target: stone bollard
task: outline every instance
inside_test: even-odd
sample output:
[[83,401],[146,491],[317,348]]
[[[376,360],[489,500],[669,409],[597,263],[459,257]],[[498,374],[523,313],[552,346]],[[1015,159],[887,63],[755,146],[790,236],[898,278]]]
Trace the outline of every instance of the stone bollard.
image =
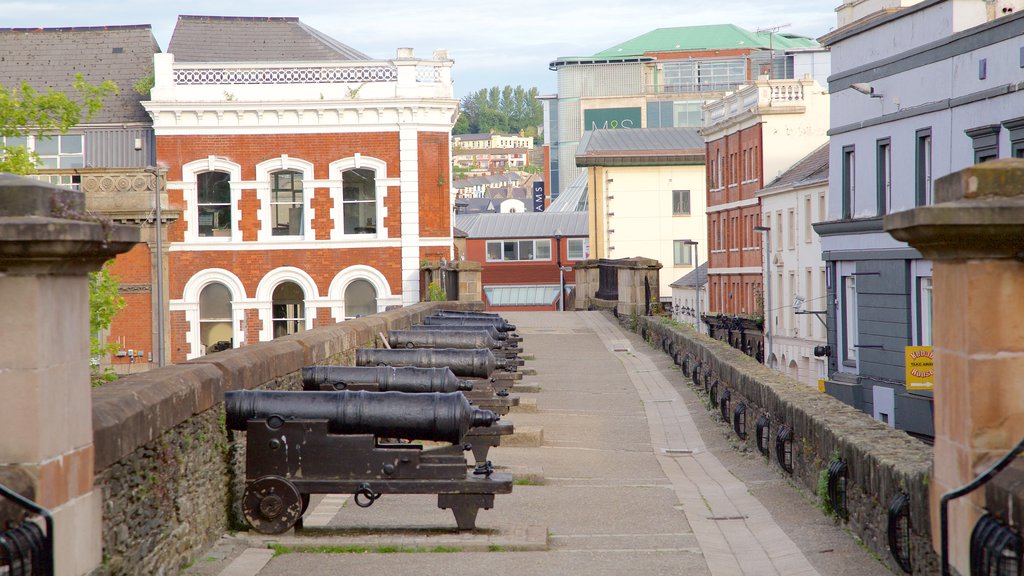
[[0,324],[0,387],[3,391],[4,417],[0,419],[0,466],[23,470],[33,479],[35,500],[54,514],[55,573],[64,576],[86,574],[101,563],[102,495],[93,489],[94,462],[89,355],[88,273],[99,269],[106,260],[130,249],[140,238],[136,227],[100,224],[84,214],[84,194],[11,174],[0,173],[0,300],[5,306]]
[[[943,495],[970,482],[995,460],[1003,456],[1024,437],[1024,395],[1020,385],[1024,368],[1024,226],[1024,160],[1006,159],[975,165],[935,181],[936,204],[885,216],[884,227],[894,238],[905,241],[933,261],[935,382],[934,393],[935,426],[934,479],[929,483],[933,546],[940,551],[939,502]],[[969,542],[972,529],[986,506],[984,489],[949,503],[949,562],[961,574],[969,573]]]

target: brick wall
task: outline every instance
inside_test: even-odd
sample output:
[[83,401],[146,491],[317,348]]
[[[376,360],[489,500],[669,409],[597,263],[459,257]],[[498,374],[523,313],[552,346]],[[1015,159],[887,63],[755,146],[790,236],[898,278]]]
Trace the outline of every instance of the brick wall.
[[[121,294],[127,306],[112,320],[108,342],[117,342],[124,351],[130,349],[145,351],[147,355],[140,363],[148,362],[148,354],[154,350],[153,336],[152,279],[149,273],[152,269],[151,254],[148,243],[139,243],[128,252],[118,256],[110,267],[110,274],[118,280],[121,286]],[[115,356],[110,359],[113,364],[128,364],[130,359],[126,356],[119,357]]]
[[[732,431],[733,422],[723,422],[736,442],[757,454],[755,423],[760,415],[767,414],[771,420],[768,465],[787,475],[819,501],[821,473],[837,456],[847,462],[847,490],[848,520],[841,520],[864,544],[896,573],[902,573],[890,554],[887,541],[888,507],[897,494],[904,493],[910,497],[911,559],[913,574],[930,575],[938,573],[938,558],[932,547],[928,487],[932,472],[932,450],[930,446],[884,424],[828,395],[813,390],[784,374],[768,369],[727,344],[695,333],[690,327],[675,326],[657,317],[621,318],[623,325],[642,334],[648,342],[676,355],[676,364],[700,365],[702,374],[708,374],[708,386],[717,382],[719,398],[724,390],[730,391],[730,412],[740,401],[746,404],[747,438],[742,440]],[[783,423],[792,429],[792,474],[779,467],[775,443],[776,433]],[[704,398],[704,376],[695,385]]]

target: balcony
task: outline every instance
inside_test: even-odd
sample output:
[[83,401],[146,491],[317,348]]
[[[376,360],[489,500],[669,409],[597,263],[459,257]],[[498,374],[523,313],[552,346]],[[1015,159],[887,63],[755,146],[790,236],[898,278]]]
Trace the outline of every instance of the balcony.
[[71,169],[41,169],[30,177],[53,184],[85,192],[86,210],[91,213],[100,214],[117,221],[130,222],[151,220],[155,212],[157,193],[161,199],[162,220],[177,218],[177,212],[168,210],[164,174],[163,169],[127,168],[75,168]]
[[805,95],[813,81],[808,79],[797,80],[785,79],[783,80],[759,80],[752,85],[745,86],[721,99],[706,105],[703,110],[703,127],[708,128],[722,122],[746,113],[761,114],[770,111],[800,113],[806,109]]

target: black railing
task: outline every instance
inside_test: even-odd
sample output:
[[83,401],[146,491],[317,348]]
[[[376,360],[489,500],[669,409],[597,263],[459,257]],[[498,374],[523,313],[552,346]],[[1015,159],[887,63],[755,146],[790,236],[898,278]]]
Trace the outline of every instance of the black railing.
[[0,495],[32,513],[43,517],[45,532],[34,520],[28,519],[0,533],[0,574],[13,575],[49,576],[53,574],[53,521],[49,511],[0,484]]

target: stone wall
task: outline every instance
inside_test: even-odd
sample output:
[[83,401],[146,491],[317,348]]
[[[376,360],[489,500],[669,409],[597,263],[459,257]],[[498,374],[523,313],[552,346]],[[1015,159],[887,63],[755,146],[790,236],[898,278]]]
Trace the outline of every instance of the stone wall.
[[[931,545],[928,487],[932,469],[932,450],[930,446],[885,425],[829,396],[808,388],[787,376],[769,369],[725,343],[698,334],[691,328],[656,317],[621,318],[624,326],[642,334],[647,341],[674,355],[677,364],[700,365],[702,374],[708,373],[708,385],[718,382],[718,397],[726,388],[731,395],[728,427],[730,436],[757,454],[755,423],[763,413],[770,417],[769,465],[792,477],[795,483],[818,495],[822,473],[837,456],[847,463],[847,520],[839,519],[896,573],[903,573],[888,550],[888,509],[893,498],[902,493],[909,497],[911,544],[910,562],[913,574],[935,574],[939,572],[938,559]],[[777,431],[783,423],[792,429],[792,473],[786,472],[777,462],[775,441]],[[746,439],[740,439],[733,429],[732,410],[740,401],[746,404]],[[697,387],[703,395],[705,387],[702,376]]]
[[95,486],[103,493],[103,564],[94,574],[172,574],[190,563],[226,530],[240,522],[236,507],[244,482],[244,448],[224,426],[223,392],[241,389],[301,389],[301,367],[316,364],[353,364],[356,348],[379,343],[379,334],[416,324],[438,307],[476,309],[480,307],[446,303],[423,303],[316,329],[266,342],[209,355],[192,361],[123,378],[93,391],[93,418],[96,466]]

